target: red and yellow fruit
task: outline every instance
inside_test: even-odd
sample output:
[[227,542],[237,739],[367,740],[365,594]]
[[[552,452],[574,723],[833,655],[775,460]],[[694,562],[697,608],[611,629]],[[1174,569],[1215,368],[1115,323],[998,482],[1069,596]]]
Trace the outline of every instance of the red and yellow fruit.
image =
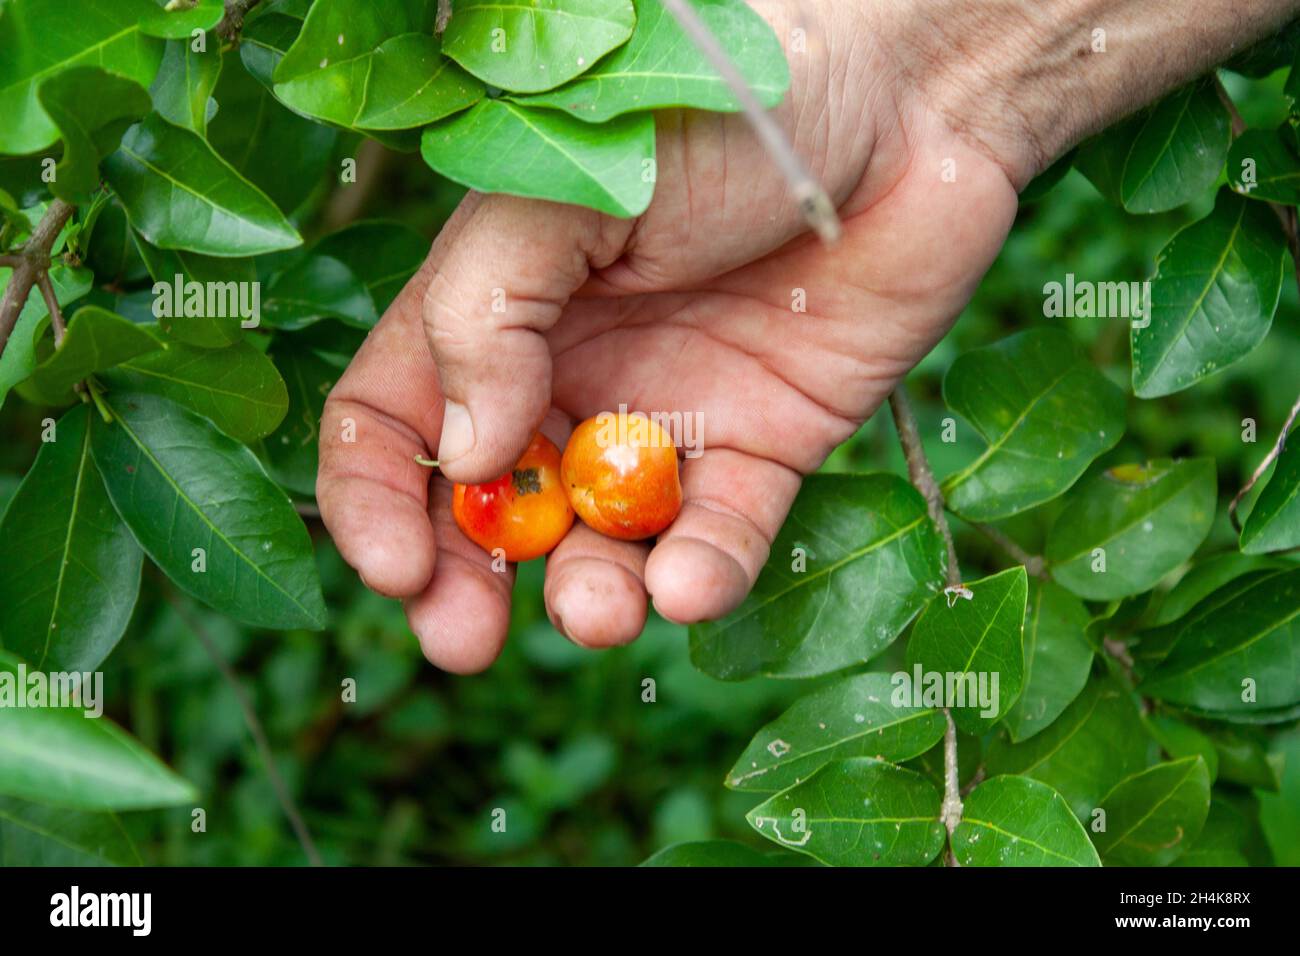
[[676,449],[670,436],[656,423],[641,415],[605,412],[582,423],[573,431],[561,461],[561,479],[573,508],[586,524],[605,536],[625,540],[642,540],[663,531],[677,516],[683,502]]
[[574,513],[560,479],[561,457],[558,446],[538,432],[512,472],[494,481],[476,485],[454,485],[452,511],[456,523],[469,538],[489,553],[501,548],[507,561],[522,562],[547,554],[559,543],[573,523]]

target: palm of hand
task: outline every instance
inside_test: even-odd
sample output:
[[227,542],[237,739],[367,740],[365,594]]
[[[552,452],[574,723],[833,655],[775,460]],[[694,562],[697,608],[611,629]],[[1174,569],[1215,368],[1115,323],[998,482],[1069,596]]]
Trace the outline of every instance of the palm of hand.
[[[553,314],[535,325],[545,344],[513,363],[515,370],[550,367],[550,413],[542,428],[561,444],[574,422],[622,404],[635,411],[691,414],[702,427],[703,456],[683,462],[683,513],[654,546],[605,539],[578,523],[547,561],[546,600],[553,622],[578,643],[602,647],[633,639],[643,627],[649,593],[659,613],[682,622],[725,615],[748,593],[804,475],[812,471],[878,407],[896,383],[947,330],[999,248],[1015,212],[1015,193],[1001,169],[924,110],[903,103],[902,90],[859,87],[852,101],[827,102],[825,81],[803,76],[782,111],[786,127],[839,204],[845,237],[831,250],[799,234],[799,224],[774,170],[737,117],[690,116],[675,128],[661,128],[659,185],[652,208],[633,225],[575,212],[591,272],[578,288],[551,289],[549,276],[525,295],[554,302]],[[386,315],[330,398],[322,428],[321,507],[340,549],[375,590],[407,598],[408,618],[431,660],[451,670],[472,672],[492,662],[505,639],[513,574],[493,573],[489,557],[462,536],[450,518],[448,479],[429,476],[410,459],[437,446],[442,428],[438,373],[456,360],[455,322],[476,320],[451,302],[484,250],[457,257],[456,245],[474,242],[474,220],[490,219],[498,257],[512,250],[501,230],[519,219],[515,243],[545,241],[557,208],[495,197],[466,205],[440,237],[426,266]],[[827,129],[805,120],[850,111],[861,120]],[[332,437],[345,416],[357,422],[357,442],[350,446]],[[436,367],[421,340],[421,319],[438,356]]]

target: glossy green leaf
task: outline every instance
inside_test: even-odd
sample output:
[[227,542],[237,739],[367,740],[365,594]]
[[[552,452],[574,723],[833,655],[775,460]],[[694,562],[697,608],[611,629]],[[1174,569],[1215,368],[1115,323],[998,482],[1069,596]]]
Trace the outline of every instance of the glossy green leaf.
[[1100,807],[1105,813],[1105,830],[1093,834],[1094,843],[1104,863],[1109,866],[1166,866],[1194,842],[1205,822],[1210,806],[1210,777],[1204,760],[1197,756],[1154,766],[1123,780],[1101,800]]
[[126,129],[150,111],[150,99],[144,88],[134,81],[91,66],[81,66],[63,71],[41,82],[37,90],[37,97],[46,114],[59,129],[63,142],[63,153],[49,188],[57,196],[71,203],[86,203],[100,186],[99,161],[117,148]]
[[216,45],[204,52],[195,51],[189,42],[172,41],[167,43],[162,63],[150,92],[154,108],[162,118],[175,125],[189,129],[202,136],[206,136],[208,120],[216,108],[216,101],[211,99],[223,67],[221,49]]
[[425,129],[420,150],[428,166],[450,179],[483,192],[498,192],[587,206],[622,218],[640,215],[650,203],[655,183],[655,136],[653,116],[646,114],[625,116],[600,125],[588,124],[557,111],[527,108],[501,99],[486,99],[468,111]]
[[1300,637],[1300,569],[1258,572],[1226,586],[1232,596],[1226,600],[1207,599],[1212,609],[1202,615],[1195,615],[1181,632],[1168,657],[1140,684],[1144,695],[1201,711],[1247,713],[1290,707],[1300,702],[1300,658],[1294,653]]
[[[253,320],[241,316],[241,304],[252,305],[252,290],[257,280],[256,266],[251,259],[211,257],[183,250],[159,249],[135,233],[135,244],[151,278],[156,281],[151,291],[151,312],[166,336],[179,342],[205,348],[223,348],[239,341],[243,335],[242,322]],[[208,289],[213,291],[212,308],[208,308]],[[201,289],[190,283],[199,283]]]
[[246,256],[294,247],[301,243],[301,237],[274,204],[257,188],[245,180],[197,134],[169,123],[154,113],[127,133],[120,149],[105,161],[103,172],[120,199],[134,228],[155,246],[166,249],[183,249],[213,256]]
[[[1024,682],[1023,633],[1026,615],[1027,577],[1024,567],[1018,567],[963,585],[963,592],[946,592],[935,597],[917,619],[907,645],[906,663],[914,672],[919,668],[925,682],[936,676],[945,686],[943,705],[949,707],[955,724],[966,733],[979,734],[988,731],[1009,709],[1019,696]],[[953,680],[951,692],[947,687],[950,674]]]
[[420,267],[430,250],[430,240],[403,223],[394,221],[370,220],[354,223],[321,239],[313,248],[314,253],[341,261],[363,282],[378,312],[382,313]]
[[1167,657],[1169,653],[1185,633],[1191,630],[1214,611],[1257,583],[1277,568],[1263,567],[1229,578],[1220,586],[1212,589],[1201,597],[1190,610],[1173,621],[1141,632],[1133,653],[1137,674],[1142,675],[1148,674]]
[[87,406],[76,406],[61,417],[14,496],[0,524],[0,553],[16,557],[0,563],[0,644],[40,669],[52,671],[95,671],[117,643],[130,621],[140,584],[142,553],[114,510],[90,453]]
[[1152,621],[1157,626],[1168,624],[1182,618],[1200,604],[1207,597],[1232,581],[1254,571],[1283,566],[1281,562],[1265,557],[1245,555],[1234,552],[1225,552],[1197,561],[1192,567],[1163,598]]
[[1133,389],[1140,398],[1153,398],[1177,392],[1234,363],[1252,351],[1267,336],[1279,299],[1287,248],[1273,211],[1224,189],[1209,216],[1177,233],[1158,255],[1156,276],[1152,280],[1149,325],[1131,328]]
[[1243,525],[1240,541],[1241,550],[1247,554],[1260,554],[1291,549],[1300,546],[1300,437],[1293,436],[1278,458],[1272,474]]
[[1263,791],[1276,792],[1280,789],[1284,761],[1282,753],[1269,753],[1270,738],[1267,733],[1256,727],[1215,724],[1208,727],[1216,754],[1222,780]]
[[911,485],[893,474],[868,475],[813,475],[806,479],[752,592],[735,612],[720,620],[693,625],[690,632],[690,656],[696,667],[719,679],[736,680],[759,674],[800,678],[826,673],[869,660],[889,645],[942,586],[945,550],[927,514],[924,501]]
[[342,261],[314,253],[302,259],[272,280],[267,289],[263,309],[266,325],[285,330],[300,329],[326,318],[333,318],[357,328],[371,328],[378,322],[378,313],[366,286]]
[[57,142],[60,130],[42,107],[37,94],[41,82],[72,66],[96,66],[147,88],[152,81],[162,54],[162,43],[146,36],[138,29],[139,20],[154,10],[151,0],[69,0],[63,3],[51,3],[46,0],[7,0],[0,23],[0,91],[0,154],[24,154],[37,152]]
[[[177,0],[170,10],[165,0],[158,0],[159,5],[140,19],[140,28],[143,33],[160,38],[190,40],[194,31],[207,31],[215,27],[224,15],[224,0]],[[221,41],[214,35],[205,39],[215,48]]]
[[377,49],[376,64],[383,63],[383,68],[375,68],[367,86],[360,111],[349,125],[362,129],[397,130],[420,127],[470,107],[485,95],[483,84],[442,55],[436,38],[422,34],[406,34],[387,41]]
[[274,86],[273,74],[280,61],[301,33],[304,20],[289,16],[278,9],[267,12],[246,23],[242,32],[239,53],[248,73],[270,92]]
[[92,429],[92,449],[113,503],[146,552],[181,589],[245,624],[274,628],[322,628],[326,611],[308,534],[283,492],[265,475],[252,453],[195,415],[158,396],[114,393],[107,398],[116,420],[111,425]]
[[591,68],[601,56],[625,43],[632,35],[637,16],[630,0],[458,0],[444,36],[444,51],[468,71],[490,85],[512,92],[529,93],[552,89]]
[[232,438],[247,443],[270,434],[281,424],[288,407],[288,397],[285,384],[271,360],[249,343],[240,343],[220,350],[204,349],[175,343],[163,349],[123,363],[109,379],[110,384],[121,383],[127,390],[161,395],[203,416]]
[[1064,799],[1050,787],[1038,781],[1019,776],[998,776],[983,782],[965,797],[961,821],[953,836],[953,852],[961,866],[1022,867],[1101,866],[1098,855],[1083,828]]
[[[659,0],[638,0],[636,27],[630,40],[575,79],[553,90],[515,98],[520,103],[563,110],[589,122],[602,122],[627,112],[668,108],[690,108],[715,111],[736,111],[741,107],[728,86]],[[761,104],[769,108],[779,104],[790,83],[789,69],[780,43],[767,22],[741,0],[692,0],[692,5],[736,65]]]
[[[106,718],[86,717],[83,709],[0,705],[0,794],[61,807],[89,810],[143,809],[190,803],[198,796],[191,786],[172,772],[138,742]],[[17,694],[17,679],[26,667],[18,658],[0,651],[0,693]]]
[[1026,741],[1014,745],[999,737],[991,743],[986,760],[987,775],[1020,774],[1046,783],[1066,799],[1075,815],[1086,823],[1101,797],[1121,779],[1146,767],[1155,747],[1144,732],[1135,703],[1128,694],[1109,680],[1094,679],[1056,721]]
[[1144,465],[1122,465],[1095,476],[1075,492],[1049,532],[1045,551],[1054,579],[1082,597],[1092,600],[1111,600],[1146,591],[1190,557],[1205,538],[1213,521],[1216,504],[1216,474],[1212,459],[1189,459],[1180,461],[1161,460]]
[[1183,88],[1085,144],[1080,153],[1077,165],[1100,191],[1132,213],[1153,213],[1171,210],[1198,197],[1213,185],[1224,166],[1231,138],[1229,113],[1217,94],[1213,75]]
[[939,710],[913,705],[910,694],[900,690],[896,675],[869,673],[848,677],[830,684],[796,701],[787,711],[759,731],[727,775],[726,786],[738,790],[775,792],[800,782],[830,761],[867,756],[898,763],[922,754],[943,738],[945,722]]
[[1166,714],[1152,713],[1142,715],[1143,722],[1148,731],[1166,753],[1173,759],[1187,758],[1199,756],[1205,762],[1211,784],[1218,777],[1219,757],[1214,741],[1199,730]]
[[963,353],[952,365],[944,379],[943,392],[947,405],[971,423],[989,447],[969,465],[945,479],[941,486],[948,505],[967,519],[985,521],[1012,515],[1060,495],[1072,485],[1095,458],[1118,443],[1125,426],[1125,401],[1122,393],[1093,366],[1077,343],[1061,330],[1044,328],[1016,334],[995,344]]
[[127,866],[142,865],[143,861],[136,847],[117,816],[111,813],[88,813],[8,798],[0,798],[0,867],[29,866],[50,867]]
[[1248,794],[1236,799],[1229,799],[1216,792],[1212,794],[1208,816],[1200,834],[1172,865],[1178,867],[1245,867],[1253,865],[1271,865],[1272,859],[1251,861],[1249,853],[1269,855],[1260,828],[1258,807]]
[[[48,327],[48,310],[40,293],[29,295],[0,358],[0,408],[12,388],[27,379],[37,364],[37,344]],[[59,306],[65,306],[85,295],[92,288],[94,276],[88,269],[71,267],[57,262],[48,272]],[[7,284],[11,270],[0,267],[0,290]]]
[[1012,741],[1023,741],[1049,726],[1078,695],[1087,682],[1093,659],[1093,653],[1084,635],[1090,616],[1080,600],[1053,582],[1034,579],[1030,583],[1024,631],[1025,672],[1024,689],[1004,719]]
[[279,427],[265,438],[262,446],[268,472],[284,488],[299,495],[314,496],[319,452],[319,424],[326,395],[340,374],[338,368],[313,353],[301,348],[293,337],[286,343],[273,345],[271,355],[288,389],[288,409]]
[[639,865],[646,867],[705,867],[709,868],[738,867],[764,867],[773,865],[772,861],[757,851],[743,844],[722,840],[709,840],[676,844],[660,850]]
[[1280,792],[1276,794],[1259,793],[1259,820],[1277,866],[1300,866],[1300,728],[1294,728],[1280,736],[1274,741],[1273,752],[1283,757],[1284,773]]
[[1228,178],[1232,189],[1251,199],[1293,205],[1300,204],[1300,158],[1297,154],[1295,132],[1286,126],[1277,130],[1247,129],[1233,144],[1228,160]]
[[28,387],[35,398],[49,405],[67,404],[75,399],[72,387],[94,373],[110,368],[130,359],[161,348],[161,343],[142,327],[113,313],[96,306],[85,306],[78,310],[69,321],[62,345],[33,370]]
[[944,844],[945,831],[938,819],[941,802],[940,791],[920,774],[885,762],[861,758],[830,763],[811,778],[768,799],[747,814],[748,822],[762,835],[785,848],[803,853],[832,866],[923,866],[938,855]]

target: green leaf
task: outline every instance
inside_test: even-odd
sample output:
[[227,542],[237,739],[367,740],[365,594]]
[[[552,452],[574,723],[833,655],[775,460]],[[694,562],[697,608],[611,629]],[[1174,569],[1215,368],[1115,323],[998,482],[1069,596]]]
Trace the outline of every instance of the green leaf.
[[269,92],[274,89],[274,70],[302,31],[304,20],[286,15],[278,10],[271,10],[246,23],[242,32],[239,53],[248,73]]
[[1086,821],[1102,796],[1121,779],[1146,767],[1153,749],[1143,730],[1135,702],[1112,681],[1094,679],[1056,721],[1024,743],[1012,744],[999,737],[991,743],[986,762],[988,776],[1012,774],[1026,775],[1049,785],[1066,799],[1077,818]]
[[1142,715],[1142,720],[1148,731],[1170,757],[1175,759],[1199,756],[1205,761],[1210,782],[1214,782],[1218,775],[1219,757],[1214,741],[1192,726],[1167,715],[1154,713]]
[[71,203],[87,203],[99,186],[99,161],[117,148],[126,129],[150,111],[150,99],[144,88],[132,80],[109,73],[97,67],[83,66],[63,71],[41,82],[36,94],[46,114],[59,129],[63,140],[63,155],[55,170],[50,189],[57,196]]
[[753,590],[737,610],[721,620],[693,625],[690,630],[691,663],[707,674],[725,680],[737,680],[759,674],[788,677],[815,676],[867,661],[887,647],[942,586],[945,552],[918,492],[906,481],[892,474],[868,475],[814,475],[806,479]]
[[1166,866],[1195,841],[1205,823],[1210,803],[1210,777],[1204,760],[1197,756],[1154,766],[1123,780],[1101,800],[1100,808],[1105,811],[1105,830],[1094,834],[1093,840],[1105,864],[1109,866]]
[[442,56],[437,38],[421,34],[406,34],[387,41],[378,48],[376,62],[384,65],[374,70],[366,89],[360,112],[349,125],[362,129],[397,130],[421,127],[471,106],[484,97],[485,89],[479,81],[462,70],[451,60]]
[[1024,632],[1025,666],[1024,689],[1004,719],[1012,741],[1021,742],[1049,726],[1078,695],[1087,682],[1094,655],[1084,636],[1090,617],[1080,600],[1055,583],[1036,580],[1030,582]]
[[286,330],[302,329],[325,318],[334,318],[348,325],[365,329],[373,327],[379,321],[376,307],[364,283],[343,262],[324,255],[312,254],[301,259],[275,278],[268,287],[263,308],[264,319],[269,326]]
[[341,261],[363,282],[378,312],[382,313],[420,267],[429,252],[431,243],[428,239],[408,226],[396,221],[371,220],[354,223],[321,239],[313,248],[314,253]]
[[1300,637],[1300,569],[1258,572],[1228,585],[1230,597],[1226,600],[1206,599],[1212,609],[1202,615],[1192,615],[1166,659],[1140,684],[1143,695],[1202,711],[1245,713],[1291,707],[1300,702],[1300,660],[1294,652]]
[[283,487],[296,494],[314,497],[319,453],[319,424],[326,395],[339,376],[337,368],[313,353],[298,346],[295,340],[291,339],[286,343],[273,344],[271,354],[288,389],[288,409],[279,427],[265,439],[262,446],[268,472]]
[[[190,803],[198,796],[191,786],[172,772],[138,742],[106,718],[86,717],[83,709],[0,705],[0,794],[57,806],[88,810],[120,810],[152,808]],[[25,694],[28,688],[19,686],[19,676],[27,673],[26,666],[17,658],[0,651],[0,694]]]
[[[134,234],[135,244],[153,281],[151,310],[164,334],[176,341],[204,348],[223,348],[239,341],[243,335],[240,292],[246,293],[245,303],[251,305],[252,290],[258,280],[255,264],[251,258],[218,258],[181,250],[160,250],[138,234]],[[208,289],[213,290],[212,309],[208,308]],[[197,282],[202,288],[190,285]]]
[[15,557],[0,564],[0,607],[6,609],[0,623],[3,646],[31,662],[36,668],[54,671],[93,671],[109,655],[130,621],[140,585],[142,553],[112,507],[90,452],[88,417],[91,411],[83,404],[64,413],[15,494],[0,524],[0,553]]
[[175,125],[191,130],[201,136],[206,136],[208,120],[217,106],[212,96],[222,70],[222,54],[218,46],[207,52],[195,51],[190,43],[182,41],[171,41],[166,44],[163,60],[150,92],[154,108],[162,118]]
[[157,71],[163,44],[142,34],[137,23],[154,10],[151,0],[69,0],[63,3],[50,3],[46,0],[8,0],[0,20],[0,77],[0,154],[29,154],[45,149],[59,140],[59,130],[38,99],[37,90],[43,80],[73,66],[96,66],[147,88]]
[[1054,189],[1073,170],[1079,152],[1075,148],[1064,155],[1036,177],[1021,191],[1019,199],[1022,205],[1038,202]]
[[[985,733],[1006,713],[1021,693],[1024,677],[1023,631],[1026,617],[1027,579],[1025,568],[1018,567],[966,584],[963,593],[946,592],[933,598],[914,624],[905,655],[909,666],[927,682],[934,676],[944,682],[943,706],[949,707],[955,724],[971,735]],[[949,687],[949,676],[954,678],[955,687]]]
[[160,349],[161,343],[143,327],[97,306],[84,306],[75,313],[69,322],[62,345],[34,369],[28,385],[35,399],[50,405],[66,404],[75,400],[73,387],[94,373],[110,368],[130,359]]
[[1153,398],[1178,392],[1234,363],[1250,353],[1267,335],[1279,300],[1287,246],[1272,210],[1224,190],[1210,215],[1178,232],[1157,256],[1157,272],[1152,281],[1149,325],[1131,328],[1134,391],[1141,398]]
[[1185,633],[1215,610],[1258,582],[1271,570],[1287,566],[1280,564],[1271,568],[1267,566],[1232,577],[1228,577],[1223,584],[1203,595],[1191,610],[1171,622],[1141,632],[1133,654],[1137,672],[1142,675],[1148,674],[1165,658]]
[[282,422],[288,407],[288,397],[285,384],[271,360],[251,344],[243,343],[217,350],[203,349],[175,343],[162,350],[123,363],[108,380],[112,386],[120,383],[126,390],[160,395],[205,417],[232,438],[247,443],[272,433]]
[[257,188],[242,178],[196,133],[170,124],[155,113],[127,132],[120,149],[104,162],[106,179],[118,195],[134,228],[155,246],[166,249],[183,249],[213,256],[247,256],[301,245],[301,237],[274,204]]
[[91,866],[135,866],[143,863],[137,849],[116,815],[111,813],[88,813],[47,806],[9,798],[0,798],[0,866],[78,867]]
[[[165,0],[157,0],[160,5],[141,18],[140,31],[149,35],[166,39],[184,39],[189,41],[194,31],[206,31],[215,27],[224,15],[224,0],[194,0],[187,6],[171,10],[165,9]],[[209,38],[215,48],[220,43],[219,39],[214,36]]]
[[505,193],[583,205],[615,216],[632,217],[644,212],[652,197],[654,186],[655,130],[650,113],[627,116],[594,126],[555,111],[524,107],[504,100],[486,99],[467,111],[425,129],[420,150],[427,165],[448,178],[479,191]]
[[1018,776],[1000,776],[984,781],[965,798],[961,821],[953,836],[953,851],[960,865],[986,867],[1101,866],[1098,855],[1083,828],[1064,799],[1050,787],[1038,781]]
[[760,834],[782,846],[834,866],[923,866],[936,857],[944,845],[944,828],[938,819],[941,802],[939,790],[918,773],[880,761],[861,758],[834,762],[821,769],[813,777],[768,799],[747,814],[748,821]]
[[[245,69],[228,68],[222,71],[214,96],[219,105],[218,113],[209,122],[208,138],[215,150],[241,175],[264,192],[280,209],[292,212],[300,207],[320,184],[334,161],[333,154],[338,132],[334,129],[298,116],[285,107]],[[250,23],[245,29],[240,49],[246,63],[252,46],[248,39]],[[267,15],[253,22],[260,25],[277,15]]]
[[1177,867],[1245,867],[1253,865],[1271,865],[1271,859],[1254,864],[1247,853],[1252,850],[1267,857],[1267,846],[1260,847],[1263,837],[1258,817],[1258,807],[1249,795],[1236,801],[1230,800],[1217,793],[1212,793],[1208,817],[1199,836],[1172,864]]
[[[37,364],[37,344],[48,325],[48,312],[42,295],[30,294],[10,335],[9,341],[0,355],[0,408],[13,387],[27,379]],[[94,276],[88,269],[69,267],[57,262],[48,272],[59,306],[64,306],[84,296],[93,286]],[[4,268],[0,270],[0,288],[7,284],[11,270]]]
[[1280,561],[1263,557],[1245,555],[1234,552],[1225,552],[1196,562],[1192,567],[1163,598],[1152,622],[1158,626],[1177,621],[1198,605],[1207,597],[1231,581],[1251,572],[1284,565]]
[[1300,546],[1300,438],[1293,435],[1289,445],[1285,447],[1278,458],[1272,474],[1243,525],[1240,541],[1241,550],[1249,555],[1287,550]]
[[895,678],[883,673],[867,673],[844,678],[799,699],[783,714],[760,730],[729,772],[725,784],[735,790],[775,792],[801,782],[830,761],[866,756],[898,763],[924,753],[943,737],[945,722],[940,711],[912,705],[909,696],[899,701]]
[[[659,0],[638,0],[636,27],[630,40],[580,76],[557,89],[535,95],[512,97],[519,103],[563,110],[587,122],[602,122],[628,112],[673,108],[688,108],[729,112],[741,109],[732,91]],[[693,0],[692,6],[728,54],[764,108],[777,106],[790,84],[790,75],[784,52],[770,25],[741,0]]]
[[1083,145],[1076,165],[1102,193],[1132,213],[1156,213],[1173,209],[1193,200],[1213,186],[1223,168],[1231,140],[1229,113],[1217,94],[1213,74],[1179,90],[1145,110]]
[[1096,457],[1113,447],[1124,433],[1126,399],[1088,360],[1079,345],[1063,331],[1044,328],[1017,334],[992,345],[964,353],[953,363],[944,379],[943,392],[947,405],[971,423],[989,447],[969,465],[945,479],[942,486],[947,504],[968,520],[986,521],[1013,515],[1066,492]]
[[641,867],[765,867],[775,865],[766,856],[743,844],[722,840],[704,841],[680,843],[663,848],[641,863]]
[[1259,794],[1259,819],[1277,866],[1300,866],[1300,728],[1294,728],[1275,739],[1273,752],[1282,756],[1285,770],[1279,794]]
[[1300,156],[1296,156],[1296,134],[1288,125],[1275,130],[1248,129],[1233,143],[1228,160],[1228,179],[1231,189],[1250,199],[1293,205],[1300,203]]
[[1126,464],[1096,475],[1074,493],[1048,534],[1045,553],[1055,580],[1088,600],[1113,600],[1145,591],[1192,556],[1211,528],[1216,506],[1216,473],[1213,459],[1189,459],[1180,461],[1161,460],[1142,465]]
[[[159,396],[112,394],[107,400],[116,420],[111,425],[92,428],[92,449],[113,503],[146,552],[181,589],[243,623],[272,628],[322,628],[326,611],[308,534],[287,498],[264,474],[252,453],[202,420]],[[194,551],[202,548],[203,566]]]
[[552,89],[589,69],[603,55],[625,43],[632,35],[637,16],[631,0],[458,0],[444,36],[444,52],[484,82],[507,91],[529,93]]
[[1268,753],[1269,735],[1254,727],[1214,725],[1210,729],[1222,780],[1265,791],[1276,792],[1280,789],[1284,761],[1282,754],[1272,754]]

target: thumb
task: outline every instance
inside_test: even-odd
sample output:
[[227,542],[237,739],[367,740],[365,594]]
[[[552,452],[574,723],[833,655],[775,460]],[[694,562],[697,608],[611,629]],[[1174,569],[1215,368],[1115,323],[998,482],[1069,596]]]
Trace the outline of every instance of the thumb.
[[493,480],[513,468],[548,411],[551,397],[551,355],[543,333],[556,323],[571,295],[583,285],[592,269],[605,267],[621,253],[632,225],[583,208],[501,195],[470,195],[443,232],[448,248],[434,253],[436,271],[425,298],[424,321],[446,402],[438,454],[441,472],[453,482],[474,483]]

